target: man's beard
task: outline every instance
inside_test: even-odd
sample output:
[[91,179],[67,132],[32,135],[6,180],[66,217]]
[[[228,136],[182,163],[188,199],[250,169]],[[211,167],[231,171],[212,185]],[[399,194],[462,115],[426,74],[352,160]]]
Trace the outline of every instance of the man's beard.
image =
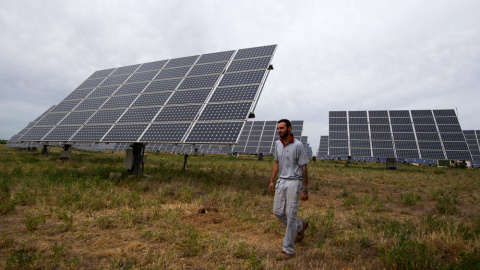
[[282,139],[286,139],[290,133],[288,132],[289,131],[285,132],[283,136],[280,135],[280,136]]

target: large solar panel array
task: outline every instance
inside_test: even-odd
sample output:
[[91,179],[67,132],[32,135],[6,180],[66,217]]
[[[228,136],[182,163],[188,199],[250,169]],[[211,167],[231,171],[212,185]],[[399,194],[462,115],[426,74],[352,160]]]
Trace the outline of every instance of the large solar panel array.
[[[245,125],[242,131],[237,145],[234,146],[232,152],[254,154],[260,153],[265,154],[273,154],[275,143],[275,141],[279,140],[279,136],[276,131],[277,121],[248,121]],[[292,120],[292,132],[297,139],[301,138],[303,127],[303,120]]]
[[328,156],[328,136],[322,136],[320,137],[319,148],[317,152],[317,158],[320,158]]
[[480,130],[464,130],[463,132],[469,149],[472,156],[473,161],[478,164],[480,163]]
[[17,141],[54,142],[117,142],[122,143],[139,142],[144,143],[235,144],[248,116],[254,109],[267,75],[272,58],[276,49],[276,45],[265,46],[177,58],[96,71],[54,108],[42,117],[23,134],[19,137]]
[[392,110],[388,111],[329,111],[329,156],[375,157],[383,157],[440,160],[441,159],[464,160],[472,160],[471,156],[456,114],[454,110]]

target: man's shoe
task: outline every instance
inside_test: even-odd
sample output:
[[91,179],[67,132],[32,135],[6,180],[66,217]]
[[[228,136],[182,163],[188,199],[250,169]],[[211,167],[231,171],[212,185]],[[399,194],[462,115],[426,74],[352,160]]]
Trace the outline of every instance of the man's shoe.
[[302,220],[303,226],[302,230],[300,232],[299,231],[295,237],[295,242],[297,243],[301,243],[303,240],[305,236],[305,231],[308,227],[308,222]]
[[294,257],[296,255],[294,254],[289,254],[284,251],[281,252],[276,255],[276,260],[280,261],[284,261],[289,260],[289,259]]

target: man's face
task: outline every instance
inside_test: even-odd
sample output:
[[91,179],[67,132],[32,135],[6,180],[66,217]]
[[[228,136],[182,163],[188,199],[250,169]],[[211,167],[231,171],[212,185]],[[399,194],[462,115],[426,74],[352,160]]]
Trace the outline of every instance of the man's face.
[[284,139],[288,137],[291,131],[291,127],[286,128],[288,127],[287,126],[285,122],[282,122],[277,124],[277,131],[279,135],[282,139]]

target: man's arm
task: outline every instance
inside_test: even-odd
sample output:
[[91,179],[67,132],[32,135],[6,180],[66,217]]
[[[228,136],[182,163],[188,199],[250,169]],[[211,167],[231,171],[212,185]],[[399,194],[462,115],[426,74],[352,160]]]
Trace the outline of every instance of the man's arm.
[[279,164],[278,161],[275,160],[273,166],[272,174],[271,177],[269,187],[270,194],[274,192],[274,182],[276,177],[278,173],[279,168]]
[[304,200],[302,201],[308,200],[308,173],[307,166],[306,164],[302,166],[301,165],[302,173],[302,185],[301,200]]

